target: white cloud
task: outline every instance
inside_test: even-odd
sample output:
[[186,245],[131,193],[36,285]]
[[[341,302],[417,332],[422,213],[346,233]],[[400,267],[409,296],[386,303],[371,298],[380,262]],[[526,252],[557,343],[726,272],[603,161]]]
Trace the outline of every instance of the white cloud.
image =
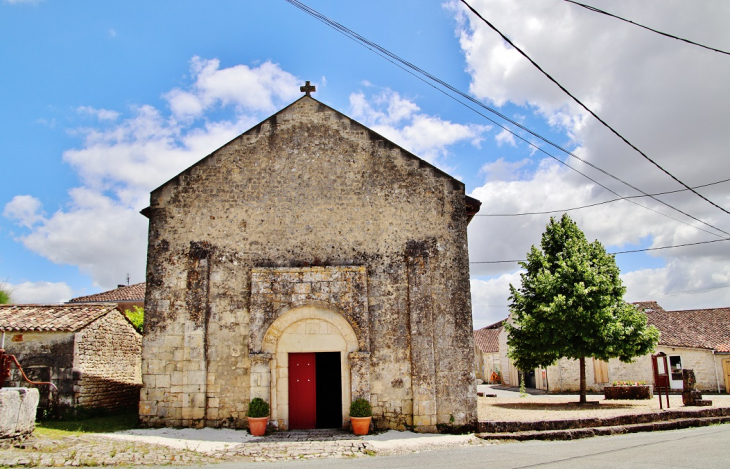
[[495,140],[499,147],[506,143],[510,146],[515,147],[516,143],[513,134],[506,129],[504,129],[495,136]]
[[478,329],[495,323],[506,318],[509,313],[508,309],[510,292],[509,287],[510,283],[518,289],[521,283],[520,276],[521,271],[516,271],[511,273],[503,274],[499,276],[488,280],[471,279],[471,292],[474,329]]
[[402,97],[396,92],[386,89],[368,99],[362,92],[350,94],[351,113],[353,117],[382,135],[427,161],[443,167],[445,158],[448,154],[448,146],[467,141],[477,147],[483,134],[491,129],[490,125],[458,124],[419,112],[420,108],[412,101]]
[[18,195],[5,205],[3,216],[14,221],[18,224],[30,228],[44,219],[41,211],[42,204],[37,198],[27,195]]
[[531,160],[525,159],[514,162],[507,162],[502,157],[493,162],[485,164],[480,168],[480,174],[486,175],[485,176],[486,181],[510,181],[520,179],[523,173],[520,169],[529,164]]
[[[557,0],[473,0],[472,6],[493,23],[575,95],[667,169],[691,186],[730,178],[726,156],[730,135],[724,128],[730,119],[730,109],[721,99],[730,80],[730,61],[719,60],[717,54],[662,37]],[[457,2],[450,4],[459,22],[458,32],[471,78],[470,91],[479,98],[501,105],[511,102],[542,119],[556,132],[565,134],[570,140],[556,142],[574,148],[573,152],[649,193],[677,189],[678,185],[607,131],[476,17]],[[657,251],[651,254],[662,258],[666,267],[625,273],[629,299],[656,299],[670,309],[728,305],[730,299],[716,280],[727,276],[728,253],[722,242],[702,247]],[[482,213],[516,213],[568,208],[616,197],[585,178],[545,160],[533,174],[519,173],[519,181],[509,169],[502,174],[499,160],[485,170],[486,182],[472,194],[483,202]],[[717,238],[624,201],[569,213],[591,240],[596,238],[612,248],[647,239],[655,247]],[[594,4],[662,30],[710,44],[730,44],[730,30],[722,26],[729,13],[715,2],[683,2],[672,0],[664,3],[620,1]],[[531,244],[538,244],[549,215],[508,218],[477,217],[469,228],[471,260],[523,259]],[[729,232],[730,217],[685,191],[661,199]],[[569,157],[567,162],[626,196],[636,192]],[[702,189],[702,193],[723,207],[730,207],[730,190],[723,184]],[[472,273],[495,275],[513,270],[514,265],[472,265]],[[697,226],[692,220],[650,200],[640,198],[639,203]],[[689,289],[704,290],[698,293],[658,297]]]
[[120,115],[118,112],[104,109],[96,109],[92,107],[88,106],[79,106],[76,111],[83,114],[87,114],[95,116],[96,118],[103,121],[108,120],[116,120]]
[[72,290],[68,285],[62,282],[53,282],[25,282],[17,284],[2,283],[3,288],[8,289],[11,293],[11,299],[14,304],[26,304],[30,303],[39,304],[55,304],[67,301],[72,298]]
[[[169,101],[172,114],[149,105],[134,106],[129,117],[120,120],[120,112],[86,106],[77,107],[78,112],[91,115],[102,121],[99,125],[73,130],[84,139],[81,147],[65,151],[62,158],[81,175],[83,186],[69,190],[70,201],[66,206],[49,216],[43,214],[41,201],[31,196],[16,196],[5,207],[3,215],[29,230],[19,238],[24,246],[56,263],[74,265],[90,276],[98,288],[113,288],[129,273],[135,278],[144,278],[147,234],[147,221],[138,211],[149,203],[149,192],[244,131],[288,100],[299,96],[299,80],[273,63],[266,62],[257,67],[237,66],[221,69],[218,59],[206,60],[196,57],[192,61],[193,84],[187,90],[175,89],[165,95]],[[195,120],[215,108],[228,110],[227,118]]]
[[267,61],[254,69],[243,64],[221,69],[219,59],[204,59],[194,56],[191,62],[191,74],[194,82],[188,90],[176,88],[165,94],[175,118],[191,118],[198,117],[207,110],[215,106],[235,106],[240,112],[249,111],[275,112],[278,102],[292,100],[299,96],[299,80],[293,75],[281,69],[278,64]]
[[44,0],[2,0],[3,3],[14,5],[25,4],[29,4],[34,5],[39,3]]
[[113,38],[117,37],[118,33],[114,29],[110,29],[109,28],[108,33],[109,38]]

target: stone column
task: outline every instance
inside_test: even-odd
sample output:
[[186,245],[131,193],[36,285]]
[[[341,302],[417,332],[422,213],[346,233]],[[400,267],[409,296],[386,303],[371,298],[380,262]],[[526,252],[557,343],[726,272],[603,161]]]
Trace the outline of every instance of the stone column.
[[371,396],[370,389],[370,353],[355,351],[348,354],[351,376],[351,399],[363,398],[369,401]]
[[271,364],[272,354],[266,353],[253,353],[249,355],[250,363],[251,399],[258,397],[270,403],[271,393]]
[[430,261],[427,249],[420,250],[415,249],[407,254],[408,290],[408,304],[410,319],[411,357],[411,375],[413,402],[413,424],[415,432],[433,433],[437,432],[437,415],[436,392],[436,368],[434,347],[433,299],[431,294],[430,267]]

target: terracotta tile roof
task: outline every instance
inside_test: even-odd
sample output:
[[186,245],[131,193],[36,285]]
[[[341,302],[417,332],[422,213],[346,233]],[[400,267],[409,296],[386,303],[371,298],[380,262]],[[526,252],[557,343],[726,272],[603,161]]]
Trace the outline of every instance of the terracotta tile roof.
[[61,332],[75,332],[108,313],[117,309],[117,304],[91,304],[75,305],[71,304],[49,305],[28,304],[24,305],[0,305],[0,331],[27,331],[46,332],[50,331]]
[[649,324],[656,326],[661,332],[659,345],[684,347],[701,348],[730,353],[730,308],[721,308],[694,310],[666,311],[655,302],[640,302],[634,304],[638,305],[647,315]]
[[494,353],[499,352],[498,336],[502,330],[502,321],[478,330],[474,330],[474,338],[475,344],[483,353]]
[[144,301],[145,296],[146,284],[145,282],[127,286],[121,286],[116,289],[92,295],[84,296],[71,299],[68,303],[81,303],[104,302]]

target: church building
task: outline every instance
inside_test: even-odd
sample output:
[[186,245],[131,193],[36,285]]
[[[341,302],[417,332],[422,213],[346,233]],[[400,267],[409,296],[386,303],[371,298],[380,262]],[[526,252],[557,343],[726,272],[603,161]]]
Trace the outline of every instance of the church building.
[[279,429],[347,427],[350,402],[360,396],[371,402],[375,427],[430,432],[475,428],[477,415],[467,239],[467,225],[481,204],[465,194],[464,184],[355,121],[313,98],[307,81],[304,96],[210,154],[152,192],[149,207],[141,212],[149,218],[149,232],[140,421],[148,427],[247,427],[246,413],[249,400],[259,396],[271,405],[271,423]]

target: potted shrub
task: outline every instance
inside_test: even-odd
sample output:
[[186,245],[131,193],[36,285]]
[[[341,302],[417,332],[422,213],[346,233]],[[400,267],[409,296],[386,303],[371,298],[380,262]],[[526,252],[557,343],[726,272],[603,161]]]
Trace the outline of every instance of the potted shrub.
[[367,435],[369,431],[372,417],[372,409],[369,401],[363,398],[357,398],[351,403],[350,410],[350,415],[352,430],[355,435]]
[[270,411],[269,403],[260,398],[254,398],[249,403],[247,415],[249,426],[249,432],[254,436],[264,436],[268,423]]

